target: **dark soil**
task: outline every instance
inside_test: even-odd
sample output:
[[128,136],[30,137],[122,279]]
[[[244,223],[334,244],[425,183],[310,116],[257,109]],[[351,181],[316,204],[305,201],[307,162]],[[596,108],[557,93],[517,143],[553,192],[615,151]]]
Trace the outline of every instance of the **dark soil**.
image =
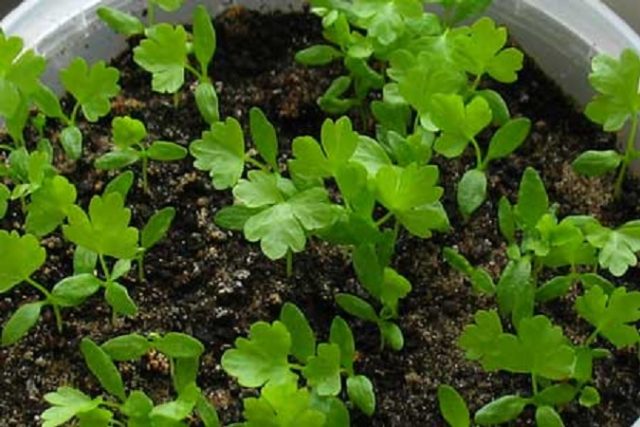
[[[86,368],[77,347],[84,336],[100,342],[125,333],[179,331],[194,335],[206,345],[199,383],[218,408],[225,423],[240,420],[241,398],[249,394],[223,373],[219,364],[222,353],[257,320],[275,320],[283,301],[293,301],[305,311],[316,329],[325,337],[332,317],[340,313],[332,296],[343,291],[360,292],[344,251],[312,240],[308,251],[295,257],[294,277],[286,278],[284,264],[267,261],[257,245],[246,242],[241,234],[219,230],[212,221],[217,210],[233,201],[228,192],[215,192],[206,174],[194,170],[191,160],[170,164],[153,164],[150,175],[152,193],[147,195],[137,186],[128,199],[138,227],[157,209],[170,205],[178,208],[177,218],[169,235],[147,258],[147,283],[138,283],[133,274],[124,281],[141,310],[137,317],[110,322],[110,310],[99,296],[77,309],[64,311],[65,332],[57,333],[52,314],[47,310],[38,325],[20,344],[0,350],[0,426],[39,426],[38,414],[45,408],[42,396],[62,385],[72,385],[92,394],[101,392]],[[505,263],[505,244],[496,230],[496,203],[503,194],[513,199],[524,167],[531,165],[541,171],[552,200],[558,203],[560,214],[591,213],[606,223],[617,224],[638,217],[638,182],[628,183],[622,203],[613,203],[611,179],[586,179],[575,176],[569,164],[584,149],[611,147],[614,139],[591,124],[529,60],[517,84],[500,88],[515,115],[528,116],[534,123],[532,135],[518,154],[491,166],[490,199],[470,221],[464,224],[455,209],[454,186],[468,166],[471,157],[456,161],[437,159],[446,191],[446,205],[455,231],[426,241],[402,235],[397,252],[396,267],[411,280],[414,290],[403,304],[400,323],[406,337],[406,348],[398,353],[380,350],[375,328],[352,320],[359,350],[358,370],[374,380],[379,407],[371,420],[353,411],[354,426],[443,426],[436,403],[436,387],[443,382],[457,387],[475,410],[502,394],[529,393],[529,380],[525,376],[483,373],[478,365],[467,361],[455,342],[477,309],[492,307],[492,301],[475,296],[469,285],[441,259],[440,247],[453,244],[472,260],[498,275]],[[246,124],[249,107],[260,106],[278,127],[285,160],[291,138],[303,134],[318,134],[324,116],[314,102],[341,69],[337,68],[304,69],[293,61],[294,52],[322,38],[316,18],[308,15],[259,15],[236,8],[216,20],[219,49],[212,70],[220,95],[223,116],[234,116]],[[122,95],[114,101],[113,115],[127,114],[145,121],[152,137],[187,145],[206,128],[195,107],[191,86],[182,93],[180,108],[174,109],[171,97],[151,93],[149,76],[134,65],[129,51],[114,62],[122,72]],[[630,426],[640,414],[639,359],[634,351],[617,351],[612,358],[596,364],[596,380],[603,402],[592,411],[572,405],[563,410],[566,426]],[[93,170],[92,160],[107,149],[112,116],[94,124],[81,124],[87,140],[85,158],[75,165],[59,160],[59,169],[78,186],[81,205],[86,206],[91,196],[100,192],[112,175]],[[141,362],[120,366],[129,387],[150,390],[156,399],[166,398],[171,391],[166,359],[151,353]],[[50,258],[37,278],[50,286],[72,272],[72,248],[57,233],[45,240]],[[588,328],[573,313],[570,298],[545,308],[577,343],[584,338]],[[24,286],[4,295],[0,301],[0,322],[4,323],[19,305],[37,296]],[[16,208],[1,224],[5,229],[20,229],[23,217]],[[633,284],[638,275],[634,271],[625,279]],[[517,425],[532,425],[531,418]]]

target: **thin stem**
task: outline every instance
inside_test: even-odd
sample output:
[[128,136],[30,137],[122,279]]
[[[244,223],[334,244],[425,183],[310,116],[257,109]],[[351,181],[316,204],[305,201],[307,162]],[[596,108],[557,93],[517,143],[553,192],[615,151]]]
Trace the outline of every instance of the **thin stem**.
[[293,254],[291,250],[290,249],[287,253],[286,258],[286,271],[287,277],[291,277],[293,274]]
[[535,374],[531,374],[531,379],[534,396],[538,394],[538,387],[537,380]]
[[382,226],[382,225],[394,217],[392,212],[387,212],[382,218],[377,221],[376,221],[375,225],[378,227]]
[[617,199],[621,196],[623,184],[630,164],[636,154],[635,145],[638,129],[638,115],[634,115],[632,119],[630,133],[626,145],[625,154],[622,165],[615,183],[614,197]]
[[192,73],[196,78],[200,81],[206,82],[208,79],[208,77],[206,77],[206,73],[201,73],[190,64],[186,62],[185,67],[185,69]]
[[476,157],[477,168],[480,170],[484,170],[486,167],[482,159],[482,152],[478,143],[475,138],[472,138],[471,141],[473,146],[474,146]]
[[142,252],[139,257],[138,260],[138,277],[140,282],[144,282],[146,280],[145,276],[145,272],[144,259],[145,252]]
[[587,339],[585,342],[585,346],[589,346],[594,342],[598,335],[599,331],[599,329],[596,329]]
[[472,92],[475,92],[477,89],[480,83],[482,78],[482,74],[478,75],[477,75],[471,87]]
[[156,20],[155,13],[155,9],[151,0],[147,0],[147,22],[149,27],[153,26],[155,23],[155,18]]
[[177,91],[173,94],[173,105],[174,109],[177,109],[179,107],[180,103],[180,93],[181,92]]
[[68,121],[70,125],[75,125],[76,120],[78,112],[79,112],[80,104],[79,102],[76,102],[69,119]]
[[99,253],[99,261],[105,277],[106,281],[107,282],[111,282],[111,277],[110,270],[109,270],[105,259],[103,255]]
[[303,366],[299,364],[292,363],[288,365],[291,369],[298,370],[300,371],[304,369],[304,366]]
[[14,149],[15,148],[9,145],[1,144],[0,145],[0,150],[2,150],[13,151]]
[[149,193],[148,174],[148,158],[145,152],[142,158],[142,165],[143,185],[143,189],[145,193]]
[[271,168],[269,166],[252,157],[248,155],[246,156],[245,157],[245,161],[250,164],[259,168],[265,171],[267,171]]
[[57,304],[55,304],[52,294],[43,286],[31,278],[27,278],[26,282],[39,291],[46,297],[47,302],[49,302],[53,308],[54,314],[56,321],[57,328],[59,332],[62,332],[62,317],[60,311],[60,309]]

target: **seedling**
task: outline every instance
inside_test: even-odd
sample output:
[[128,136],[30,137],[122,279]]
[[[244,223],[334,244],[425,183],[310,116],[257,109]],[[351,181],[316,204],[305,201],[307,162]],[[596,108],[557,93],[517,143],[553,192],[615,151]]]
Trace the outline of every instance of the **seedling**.
[[[204,351],[204,346],[197,340],[185,334],[171,332],[163,335],[151,334],[147,337],[136,334],[122,336],[109,340],[100,346],[88,338],[83,339],[80,346],[86,365],[105,391],[106,397],[100,396],[93,398],[72,387],[61,387],[55,392],[46,394],[44,399],[52,406],[41,414],[44,427],[56,427],[75,421],[81,425],[92,426],[123,425],[183,425],[195,412],[206,427],[216,427],[220,425],[215,409],[196,384],[200,356]],[[127,391],[115,362],[135,362],[152,350],[159,352],[168,357],[171,365],[171,379],[177,396],[175,400],[155,405],[143,390]]]
[[156,212],[148,221],[141,232],[141,241],[138,258],[137,259],[139,275],[139,281],[145,281],[145,274],[144,259],[147,252],[165,238],[175,217],[176,211],[173,207],[167,207]]
[[[346,390],[351,402],[367,415],[372,415],[375,409],[375,396],[372,383],[366,376],[356,374],[354,369],[355,347],[352,331],[343,319],[336,317],[332,322],[329,342],[317,344],[315,336],[305,316],[295,305],[288,303],[283,306],[279,320],[272,323],[258,322],[252,325],[248,338],[238,338],[233,349],[227,350],[222,356],[222,367],[230,375],[237,379],[241,386],[251,388],[262,388],[260,399],[245,399],[245,408],[256,405],[262,406],[270,401],[274,395],[284,394],[292,399],[278,399],[278,404],[267,411],[265,420],[271,420],[275,426],[288,425],[276,422],[278,413],[304,414],[314,420],[310,426],[349,426],[349,415],[344,404],[338,398],[343,388],[342,376],[346,377]],[[297,384],[303,380],[306,386],[300,390]],[[256,421],[248,417],[249,425]],[[308,399],[309,395],[315,396],[313,400]]]
[[603,126],[604,130],[608,132],[618,132],[629,123],[629,132],[624,153],[621,154],[614,150],[598,151],[591,150],[582,154],[574,161],[573,166],[578,173],[588,176],[601,176],[613,171],[617,170],[614,192],[616,199],[621,196],[623,183],[630,165],[632,161],[640,157],[640,150],[635,149],[640,111],[640,58],[636,52],[627,49],[622,52],[619,60],[604,54],[597,55],[592,61],[592,71],[589,78],[591,84],[598,94],[587,106],[585,113],[590,120]]
[[[182,25],[157,24],[144,30],[146,37],[134,51],[134,59],[137,64],[152,74],[152,88],[156,92],[177,94],[185,82],[185,70],[194,75],[199,82],[195,92],[196,101],[201,114],[208,123],[213,124],[219,120],[218,99],[215,89],[211,82],[208,70],[216,49],[216,36],[211,19],[205,7],[200,5],[195,9],[193,19],[193,34],[191,38]],[[189,56],[193,53],[201,69],[196,69],[191,65]]]
[[112,135],[113,146],[110,152],[101,156],[95,161],[95,165],[98,169],[111,170],[117,170],[134,164],[138,162],[142,162],[143,187],[145,192],[149,192],[148,174],[149,160],[165,162],[175,161],[184,159],[188,153],[187,149],[173,142],[161,141],[147,142],[148,135],[145,125],[140,121],[127,116],[114,118],[112,122]]
[[[97,11],[97,15],[114,31],[128,37],[136,35],[144,34],[145,26],[140,19],[133,15],[110,7],[100,7]],[[156,6],[167,12],[174,12],[179,10],[184,4],[184,0],[147,0],[147,27],[152,27],[156,22]]]

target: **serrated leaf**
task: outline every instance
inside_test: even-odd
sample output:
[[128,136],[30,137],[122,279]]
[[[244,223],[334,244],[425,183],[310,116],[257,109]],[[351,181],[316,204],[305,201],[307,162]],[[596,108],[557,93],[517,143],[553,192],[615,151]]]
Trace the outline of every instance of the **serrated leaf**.
[[99,61],[90,67],[84,59],[80,58],[75,58],[67,68],[61,70],[60,75],[60,79],[65,89],[74,96],[74,97],[81,106],[84,115],[88,121],[93,122],[108,114],[111,109],[110,99],[118,94],[120,90],[118,83],[120,75],[118,70],[112,67],[108,67],[104,61]]
[[225,122],[214,123],[210,130],[203,133],[202,138],[191,143],[190,150],[195,159],[194,165],[197,169],[209,172],[212,178],[214,187],[218,190],[223,190],[235,186],[243,173],[245,160],[244,137],[241,126],[235,118],[227,118]]
[[0,293],[6,292],[18,284],[26,280],[42,266],[46,259],[46,252],[44,248],[40,246],[38,239],[32,235],[27,235],[21,236],[15,231],[10,233],[5,230],[0,230],[0,251],[3,255],[0,258]]
[[143,141],[147,136],[147,131],[144,123],[139,120],[126,116],[122,117],[115,117],[112,121],[112,138],[115,146],[122,150],[129,148]]
[[152,87],[154,91],[165,93],[175,93],[183,86],[185,75],[185,66],[187,62],[187,34],[182,26],[173,26],[163,23],[149,28],[145,31],[146,38],[134,50],[134,61],[144,69],[152,74]]
[[497,359],[497,349],[495,345],[498,339],[503,334],[502,324],[496,311],[477,311],[474,317],[475,324],[466,326],[463,333],[458,342],[459,346],[466,351],[465,357],[470,360],[480,360],[485,370],[489,371],[496,370],[499,366]]
[[41,417],[44,422],[42,427],[56,427],[64,424],[78,414],[85,413],[97,408],[101,404],[101,399],[92,399],[78,390],[68,387],[59,387],[56,392],[48,393],[44,396],[45,400],[54,406],[42,413]]
[[76,201],[77,194],[75,186],[62,176],[56,176],[51,179],[45,180],[42,187],[32,194],[29,206],[25,225],[27,232],[32,233],[38,236],[43,236],[52,232],[62,223],[71,207]]
[[313,388],[314,392],[321,396],[334,396],[338,395],[341,389],[340,368],[340,348],[335,344],[322,343],[317,346],[317,355],[310,357],[302,372],[308,383]]

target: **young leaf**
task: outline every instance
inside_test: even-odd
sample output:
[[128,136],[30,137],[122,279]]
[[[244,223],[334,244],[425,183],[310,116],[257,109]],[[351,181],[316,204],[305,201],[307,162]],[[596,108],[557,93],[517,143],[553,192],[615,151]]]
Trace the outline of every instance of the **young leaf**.
[[125,259],[119,259],[114,265],[111,272],[110,279],[113,281],[117,280],[126,275],[130,272],[131,268],[131,260]]
[[319,66],[326,65],[344,56],[340,51],[329,45],[315,45],[302,50],[296,53],[295,58],[296,61],[304,65],[311,66]]
[[465,106],[463,98],[459,95],[443,94],[437,94],[432,96],[431,109],[431,118],[433,122],[442,132],[435,143],[434,150],[448,158],[455,158],[462,154],[471,140],[492,122],[492,113],[488,103],[481,97],[475,97],[470,103]]
[[475,423],[481,426],[490,426],[505,423],[516,419],[521,414],[528,402],[528,400],[519,396],[509,395],[500,398],[486,405],[476,412],[474,418]]
[[146,354],[152,347],[152,345],[147,338],[137,334],[130,334],[117,337],[109,340],[101,345],[102,350],[106,352],[113,361],[132,361],[137,360]]
[[503,27],[496,27],[495,22],[488,17],[484,17],[474,23],[466,37],[459,37],[455,39],[454,57],[457,63],[466,71],[477,76],[481,76],[486,73],[498,81],[505,83],[511,83],[517,80],[517,72],[522,69],[524,56],[518,49],[512,48],[503,49],[507,41],[507,30]]
[[25,227],[28,233],[32,233],[38,236],[44,236],[52,232],[62,223],[71,207],[76,201],[77,194],[75,186],[62,176],[56,176],[51,179],[46,180],[41,188],[32,194],[31,203],[28,207],[28,212]]
[[64,87],[77,101],[81,105],[83,113],[88,121],[93,122],[108,114],[111,109],[110,99],[118,94],[120,90],[118,83],[119,77],[119,71],[115,68],[107,66],[104,61],[100,61],[90,67],[83,58],[75,58],[66,69],[61,70],[60,75],[60,79]]
[[502,274],[500,279],[496,287],[498,301],[501,313],[508,315],[514,312],[517,305],[519,297],[525,294],[527,288],[533,288],[531,281],[531,261],[527,258],[522,258],[515,261],[510,261]]
[[184,82],[185,66],[187,62],[187,34],[182,26],[173,26],[163,23],[148,28],[145,32],[147,38],[141,42],[139,46],[134,49],[134,61],[144,69],[152,74],[152,87],[154,91],[164,93],[175,93],[181,88]]
[[200,82],[196,88],[195,93],[195,98],[198,109],[200,113],[207,123],[211,125],[220,121],[219,100],[215,87],[210,82]]
[[133,419],[139,418],[146,419],[153,409],[153,402],[143,391],[132,391],[124,403],[121,409],[124,414]]
[[591,386],[585,386],[580,395],[579,400],[580,405],[585,407],[590,408],[599,404],[601,400],[600,394],[597,389]]
[[511,118],[509,108],[504,99],[498,92],[488,89],[476,91],[477,95],[485,99],[489,105],[491,109],[493,117],[493,124],[496,126],[502,126],[509,122]]
[[449,425],[451,427],[470,427],[471,424],[469,411],[464,400],[460,395],[453,387],[446,385],[439,385],[437,392],[440,412]]
[[129,295],[126,287],[116,282],[108,282],[105,292],[105,298],[107,302],[112,308],[116,314],[128,316],[132,316],[136,315],[138,310],[136,305]]
[[543,406],[537,408],[535,416],[536,422],[537,427],[564,427],[564,424],[560,416],[553,407],[547,406]]
[[54,406],[42,413],[41,417],[44,422],[42,427],[56,427],[66,423],[78,414],[89,412],[99,407],[101,402],[101,398],[92,399],[78,390],[68,387],[59,387],[56,392],[48,393],[44,396],[44,400]]
[[572,165],[573,169],[579,174],[591,177],[597,176],[601,176],[618,168],[623,160],[623,156],[614,150],[599,151],[590,150],[583,153],[575,159]]
[[200,357],[204,351],[204,347],[202,343],[196,339],[188,335],[180,333],[171,332],[154,341],[154,345],[157,350],[172,358],[189,358],[194,359]]
[[279,319],[287,328],[290,334],[292,343],[291,348],[291,354],[302,363],[306,363],[308,359],[315,354],[316,342],[314,333],[305,316],[298,307],[290,303],[285,303],[281,310]]
[[81,157],[82,153],[83,140],[83,136],[80,130],[75,126],[69,126],[64,128],[60,134],[60,142],[66,155],[72,160],[77,160]]
[[632,221],[614,230],[604,227],[596,223],[591,223],[586,226],[586,236],[589,243],[596,248],[600,249],[598,256],[599,265],[603,268],[608,269],[610,273],[617,277],[623,276],[627,271],[629,267],[633,267],[637,265],[637,261],[636,252],[640,251],[640,222],[636,221]]
[[375,411],[376,405],[376,399],[372,383],[366,376],[360,375],[352,376],[347,378],[347,391],[350,401],[367,416],[372,416]]
[[533,230],[542,216],[548,212],[549,208],[549,202],[547,193],[543,182],[539,174],[535,169],[528,167],[525,171],[520,184],[518,195],[518,202],[515,208],[515,213],[523,225],[525,229]]
[[217,43],[215,30],[214,30],[211,17],[205,6],[200,5],[195,8],[193,16],[193,50],[198,61],[205,76],[207,75],[208,67],[215,53]]
[[329,341],[334,344],[338,345],[340,349],[341,366],[346,370],[348,375],[353,376],[353,365],[356,354],[354,337],[350,327],[345,320],[338,316],[333,319],[330,329],[330,336]]
[[583,296],[578,297],[576,304],[576,309],[579,315],[593,325],[601,336],[607,338],[617,349],[634,345],[640,341],[640,336],[634,324],[640,319],[640,291],[629,292],[623,287],[618,288],[608,297],[599,286],[594,286]]
[[401,329],[396,323],[387,321],[380,321],[379,326],[382,337],[383,344],[395,351],[400,351],[404,346],[404,337]]
[[137,162],[141,159],[141,155],[137,150],[131,149],[127,149],[120,151],[120,150],[109,152],[96,159],[95,164],[95,168],[103,170],[117,170],[131,165]]
[[383,304],[390,312],[390,317],[393,318],[397,317],[398,313],[398,304],[399,300],[407,296],[410,292],[412,288],[411,283],[404,277],[391,268],[385,268],[383,282],[381,290],[380,299]]
[[502,324],[496,311],[481,311],[475,313],[474,319],[476,324],[466,326],[463,333],[458,342],[459,346],[466,351],[465,357],[470,360],[480,360],[485,370],[490,371],[498,369],[499,363],[496,359],[495,355],[496,349],[495,345],[498,339],[503,333]]
[[106,353],[96,344],[90,338],[84,338],[81,343],[80,348],[88,368],[97,379],[105,390],[122,401],[126,401],[126,395],[122,379],[115,365]]
[[46,251],[40,244],[37,238],[28,234],[21,237],[18,233],[14,231],[10,233],[4,230],[0,230],[0,252],[2,255],[0,258],[0,293],[7,292],[15,286],[26,280],[44,264],[46,257]]
[[347,294],[338,294],[335,298],[338,305],[344,310],[350,314],[358,318],[375,323],[379,322],[377,314],[371,305],[362,299],[353,295]]
[[131,215],[130,209],[125,208],[122,196],[118,193],[110,193],[102,196],[94,196],[90,203],[88,216],[81,208],[75,206],[70,209],[68,216],[68,225],[63,227],[64,237],[76,244],[99,254],[106,255],[122,259],[132,259],[136,256],[138,249],[138,230],[129,226]]
[[283,323],[277,321],[270,325],[264,322],[257,322],[251,326],[249,338],[238,338],[235,342],[235,348],[225,351],[222,357],[222,367],[229,375],[237,378],[240,385],[244,387],[260,387],[266,383],[283,384],[295,379],[295,375],[290,372],[289,368],[288,357],[291,346],[291,337],[286,327]]
[[237,231],[242,231],[248,219],[260,212],[262,209],[248,208],[244,206],[236,205],[234,206],[226,206],[216,213],[214,220],[215,224],[222,228]]
[[485,172],[477,169],[473,169],[466,172],[463,176],[458,185],[457,194],[457,202],[461,212],[464,217],[467,218],[480,207],[485,200],[487,195],[487,178]]
[[214,405],[204,396],[200,396],[196,405],[196,410],[199,417],[202,421],[205,427],[220,427],[220,423],[218,415]]
[[63,307],[71,307],[78,306],[95,293],[102,287],[102,282],[90,272],[68,277],[62,280],[55,285],[51,293],[55,299],[55,303]]
[[592,62],[592,72],[589,77],[590,83],[599,92],[594,100],[588,104],[585,113],[587,117],[596,123],[603,125],[605,131],[612,132],[619,131],[629,119],[640,111],[640,92],[639,88],[640,76],[640,57],[633,50],[627,49],[621,53],[619,60],[604,54],[597,55]]
[[223,190],[235,186],[243,173],[245,160],[244,137],[241,126],[235,118],[227,118],[225,122],[214,123],[210,130],[203,133],[202,138],[191,143],[190,148],[191,153],[195,158],[194,167],[199,170],[208,171],[211,175],[214,187],[218,190]]
[[318,345],[316,355],[309,358],[305,367],[302,372],[308,383],[319,396],[335,396],[339,394],[341,389],[340,368],[340,349],[337,345],[323,343]]
[[141,246],[146,250],[150,249],[166,236],[169,229],[175,217],[176,211],[174,207],[167,207],[156,212],[149,220],[141,232]]
[[181,8],[186,0],[150,0],[151,2],[159,7],[163,10],[167,12],[174,12]]
[[574,277],[569,275],[567,276],[558,276],[553,278],[546,282],[536,290],[536,301],[541,302],[546,302],[565,296],[574,282]]
[[122,12],[116,9],[108,7],[101,7],[97,10],[97,14],[101,20],[107,24],[110,28],[116,32],[128,37],[135,35],[142,34],[144,31],[144,26],[140,20],[136,17],[127,13]]
[[41,301],[22,305],[9,319],[3,328],[1,341],[3,346],[9,346],[19,341],[22,337],[26,335],[31,328],[36,324],[40,316],[41,309],[45,303]]
[[10,198],[11,194],[10,190],[4,184],[0,184],[0,219],[4,218],[8,209],[8,202]]
[[278,143],[276,131],[272,124],[268,120],[264,113],[259,108],[255,107],[250,110],[250,126],[252,139],[263,159],[271,166],[274,171],[278,171],[277,159],[276,161],[278,147]]
[[524,118],[516,118],[508,121],[495,133],[491,140],[485,161],[485,164],[492,160],[506,157],[512,153],[523,144],[529,134],[531,127],[531,120]]
[[516,229],[515,220],[514,214],[512,206],[507,198],[503,196],[499,201],[498,210],[498,214],[499,228],[501,233],[508,243],[513,244],[515,241],[515,233]]
[[103,195],[106,195],[110,193],[119,193],[124,201],[126,199],[133,184],[134,179],[134,175],[132,171],[127,171],[120,174],[113,179],[106,185]]
[[534,400],[538,406],[548,405],[549,406],[562,406],[570,403],[577,396],[577,388],[572,385],[564,383],[566,384],[557,384],[549,386],[534,396]]

